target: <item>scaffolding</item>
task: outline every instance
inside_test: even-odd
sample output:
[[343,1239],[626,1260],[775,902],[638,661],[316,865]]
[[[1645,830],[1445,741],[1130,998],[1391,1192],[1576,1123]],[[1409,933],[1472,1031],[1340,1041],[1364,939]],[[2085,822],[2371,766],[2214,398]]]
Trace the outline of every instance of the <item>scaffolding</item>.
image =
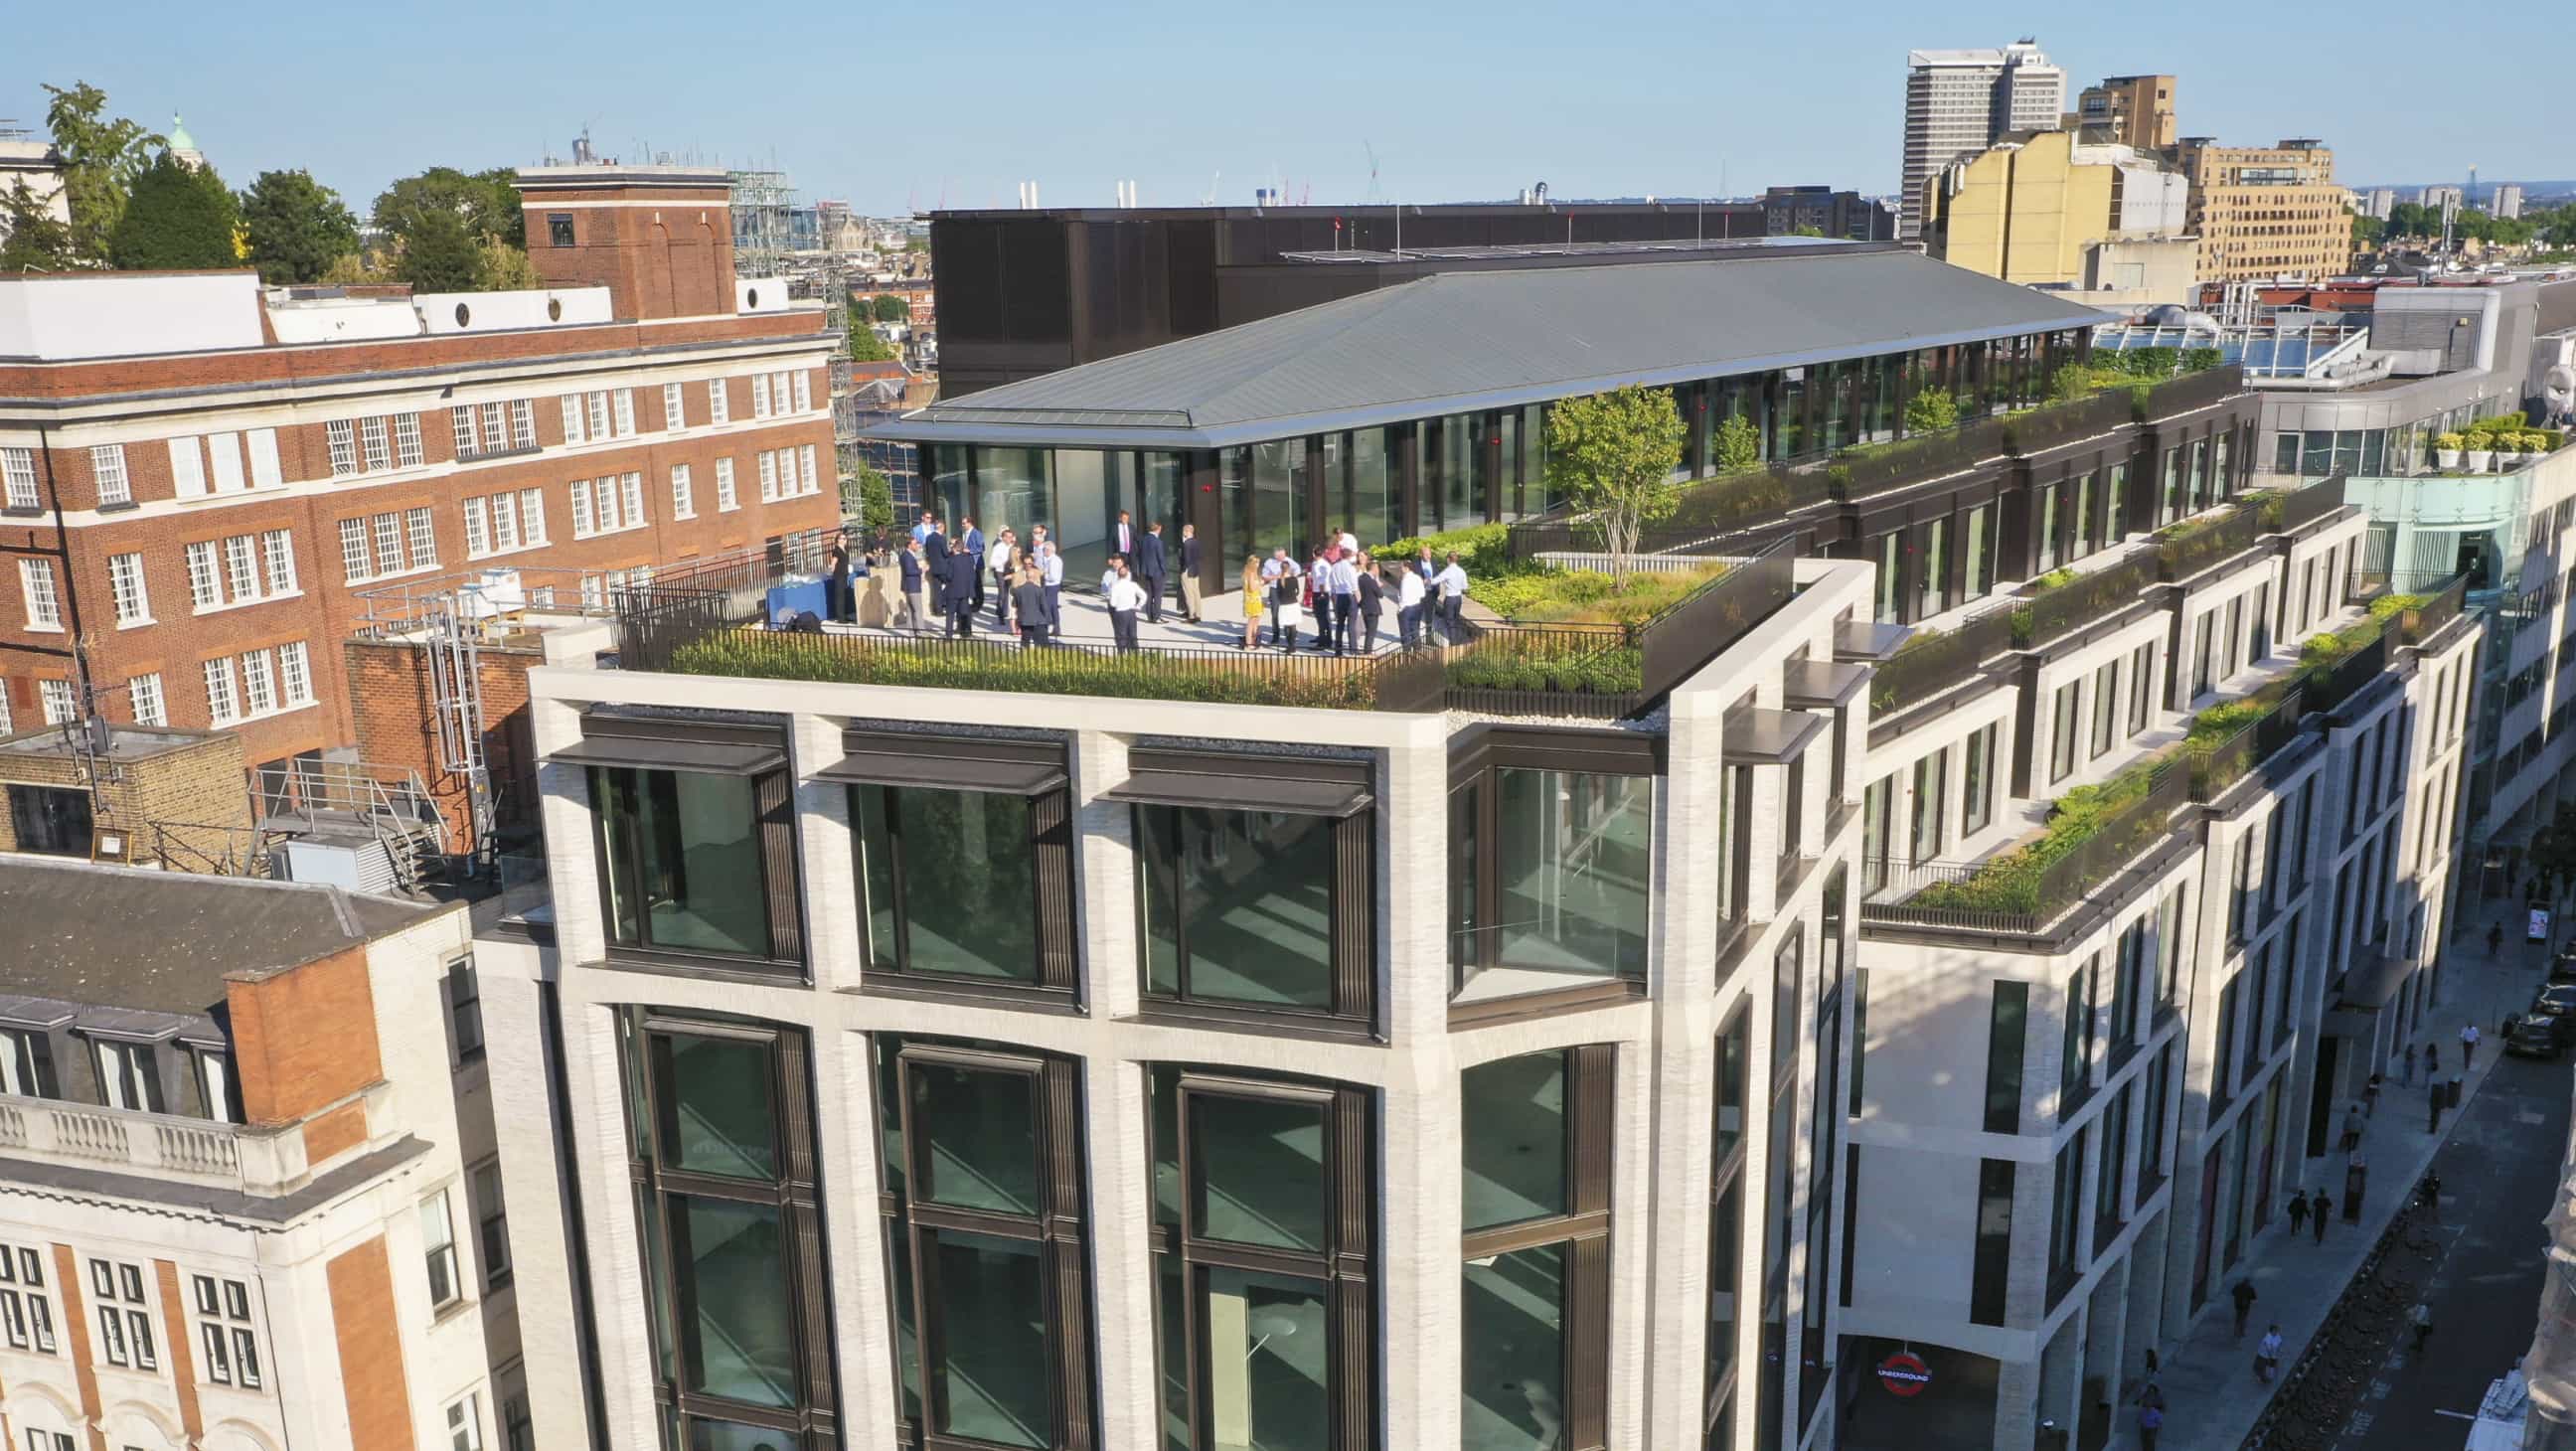
[[730,205],[734,236],[735,276],[741,280],[784,276],[791,245],[790,211],[795,197],[786,172],[773,170],[730,170]]

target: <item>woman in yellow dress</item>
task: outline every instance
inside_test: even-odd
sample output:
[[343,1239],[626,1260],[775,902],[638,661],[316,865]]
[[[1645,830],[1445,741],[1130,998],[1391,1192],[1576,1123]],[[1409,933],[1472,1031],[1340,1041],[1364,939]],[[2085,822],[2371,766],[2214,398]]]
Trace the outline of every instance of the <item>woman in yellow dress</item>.
[[1240,580],[1242,608],[1244,615],[1244,635],[1238,648],[1249,651],[1257,645],[1259,628],[1264,615],[1265,606],[1260,557],[1256,554],[1247,557]]

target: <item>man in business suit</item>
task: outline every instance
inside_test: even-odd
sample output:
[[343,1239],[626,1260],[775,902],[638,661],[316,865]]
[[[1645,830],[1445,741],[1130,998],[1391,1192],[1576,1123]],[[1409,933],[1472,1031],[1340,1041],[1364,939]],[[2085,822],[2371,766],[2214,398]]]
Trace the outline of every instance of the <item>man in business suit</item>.
[[1114,552],[1123,559],[1132,559],[1136,548],[1135,533],[1128,511],[1122,510],[1117,515],[1112,544]]
[[946,565],[948,579],[946,595],[950,636],[969,639],[974,635],[975,593],[982,576],[980,561],[974,552],[961,548],[952,551]]
[[981,610],[985,600],[983,566],[986,552],[984,537],[970,516],[961,516],[959,548],[977,563],[970,593],[974,609]]
[[1200,546],[1195,534],[1194,524],[1183,523],[1178,549],[1178,565],[1183,613],[1189,623],[1201,622]]
[[922,541],[925,570],[928,582],[929,606],[933,615],[944,616],[947,610],[946,589],[949,578],[948,560],[950,553],[947,537],[939,520],[934,518],[928,521],[927,531]]
[[[917,634],[923,629],[926,619],[926,564],[921,543],[912,539],[898,555],[904,618],[911,631]],[[890,613],[887,624],[892,629],[893,619]]]
[[1159,623],[1168,565],[1160,520],[1149,524],[1137,547],[1134,571],[1135,580],[1145,593],[1145,619],[1149,622]]
[[1017,582],[1012,588],[1013,605],[1018,618],[1021,641],[1024,647],[1044,646],[1049,642],[1050,622],[1047,616],[1046,596],[1039,571],[1034,564],[1022,566],[1016,576]]

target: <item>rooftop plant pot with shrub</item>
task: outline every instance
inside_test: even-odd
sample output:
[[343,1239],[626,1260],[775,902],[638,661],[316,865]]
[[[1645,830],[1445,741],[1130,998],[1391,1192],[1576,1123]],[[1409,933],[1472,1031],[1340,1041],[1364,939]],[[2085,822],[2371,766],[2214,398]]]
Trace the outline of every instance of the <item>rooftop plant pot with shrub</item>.
[[2475,445],[2466,450],[2467,465],[2470,472],[2479,473],[2489,472],[2493,466],[2494,454],[2485,435],[2473,441]]
[[2437,468],[2453,471],[2461,466],[2463,446],[2463,437],[2455,432],[2446,432],[2437,436],[2434,443]]

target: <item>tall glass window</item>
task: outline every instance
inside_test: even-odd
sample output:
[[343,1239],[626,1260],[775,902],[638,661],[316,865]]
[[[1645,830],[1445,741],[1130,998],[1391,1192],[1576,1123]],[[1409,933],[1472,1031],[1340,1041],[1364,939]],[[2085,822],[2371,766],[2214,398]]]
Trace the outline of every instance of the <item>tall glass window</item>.
[[2089,1094],[2091,1049],[2095,1038],[2094,1017],[2098,956],[2079,967],[2069,979],[2065,995],[2060,1082],[2058,1088],[2058,1115],[2061,1121]]
[[1300,488],[1307,470],[1306,439],[1301,438],[1254,444],[1251,449],[1250,489],[1244,498],[1247,512],[1233,520],[1232,538],[1244,541],[1243,552],[1268,558],[1275,549],[1285,547],[1302,565],[1307,552],[1304,499]]
[[1949,752],[1945,749],[1918,759],[1913,768],[1913,806],[1911,828],[1911,857],[1917,865],[1936,860],[1942,849],[1946,816],[1944,803]]
[[900,1272],[895,1278],[897,1370],[902,1405],[913,1434],[1038,1451],[1092,1439],[1088,1367],[1084,1363],[1088,1312],[1078,1064],[998,1046],[876,1036],[879,1129],[885,1153],[880,1209]]
[[1981,1159],[1973,1251],[1969,1320],[1974,1324],[2001,1325],[2005,1322],[2011,1257],[2011,1229],[2015,1166],[2012,1160]]
[[1376,549],[1395,535],[1394,501],[1397,483],[1394,454],[1389,441],[1389,428],[1361,429],[1351,434],[1347,487],[1339,517],[1328,522],[1352,532],[1365,548]]
[[1038,978],[1036,871],[1031,801],[1007,794],[855,785],[848,790],[859,862],[858,881],[868,969],[1030,982]]
[[1374,1139],[1370,1099],[1364,1090],[1158,1065],[1149,1074],[1155,1147],[1155,1242],[1159,1289],[1158,1344],[1167,1448],[1277,1447],[1284,1451],[1363,1451],[1372,1444],[1378,1414],[1370,1228],[1377,1191],[1368,1146]]
[[589,784],[598,827],[609,939],[618,946],[765,958],[772,954],[767,886],[759,840],[754,780],[748,777],[617,767],[590,767]]
[[1992,822],[1995,756],[1999,726],[1990,724],[1969,737],[1965,743],[1965,774],[1962,811],[1962,836],[1972,835],[1986,828]]
[[2028,984],[2000,980],[1992,985],[1989,1038],[1985,1083],[1984,1131],[1992,1133],[2018,1133],[2020,1124],[2027,1037]]
[[2060,560],[2059,484],[2052,482],[2042,486],[2037,509],[2037,569],[2042,573],[2052,572],[2058,565]]
[[1453,819],[1463,826],[1462,844],[1476,851],[1472,869],[1455,867],[1452,918],[1458,925],[1452,954],[1460,991],[1487,973],[1498,974],[1478,987],[1479,996],[1568,985],[1581,980],[1642,979],[1645,970],[1651,872],[1653,777],[1499,765],[1453,795]]
[[1996,505],[1990,503],[1971,508],[1966,517],[1961,599],[1981,599],[1993,590],[1994,578],[1991,542]]
[[631,1170],[654,1343],[657,1398],[681,1445],[721,1444],[727,1428],[745,1428],[796,1444],[832,1442],[837,1418],[829,1356],[830,1312],[814,1166],[817,1162],[805,1039],[789,1030],[732,1019],[675,1020],[633,1008],[620,1017]]
[[1461,1075],[1463,1187],[1462,1446],[1473,1451],[1541,1451],[1601,1445],[1604,1419],[1610,1162],[1607,1142],[1615,1049],[1605,1045],[1529,1055],[1471,1067]]
[[1323,1011],[1333,1009],[1336,819],[1321,816],[1139,804],[1133,807],[1146,989],[1153,997]]

